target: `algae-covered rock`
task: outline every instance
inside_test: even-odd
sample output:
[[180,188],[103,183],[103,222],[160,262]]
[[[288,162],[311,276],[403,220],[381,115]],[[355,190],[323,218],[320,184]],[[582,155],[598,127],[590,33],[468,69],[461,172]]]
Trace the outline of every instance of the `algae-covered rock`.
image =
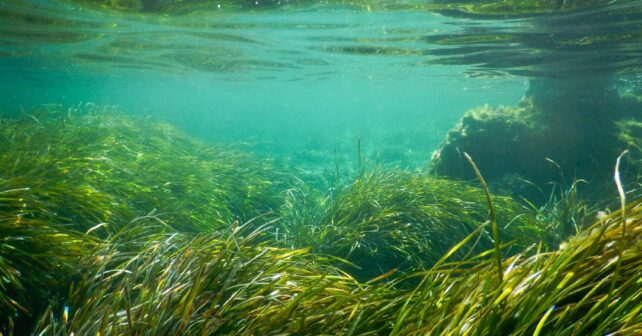
[[[486,178],[491,180],[500,178],[508,172],[515,173],[523,173],[533,170],[531,174],[546,169],[544,162],[535,167],[530,166],[531,157],[538,148],[538,139],[543,130],[542,126],[537,124],[537,118],[531,104],[523,104],[517,108],[505,107],[494,109],[487,105],[467,112],[454,128],[448,132],[447,136],[440,149],[433,154],[433,171],[439,175],[448,176],[465,179],[475,179],[475,174],[464,158],[463,153],[467,152],[471,155]],[[502,160],[511,157],[509,162]]]
[[531,182],[540,185],[565,179],[578,178],[603,182],[611,178],[614,162],[618,155],[630,145],[622,141],[613,114],[605,109],[590,108],[595,102],[569,102],[562,104],[534,104],[539,100],[526,98],[516,107],[502,107],[494,109],[486,106],[469,111],[453,129],[448,132],[446,139],[438,151],[433,154],[432,169],[436,174],[463,179],[472,179],[476,177],[463,156],[464,151],[469,153],[485,177],[492,182],[502,181],[511,176],[518,175]]

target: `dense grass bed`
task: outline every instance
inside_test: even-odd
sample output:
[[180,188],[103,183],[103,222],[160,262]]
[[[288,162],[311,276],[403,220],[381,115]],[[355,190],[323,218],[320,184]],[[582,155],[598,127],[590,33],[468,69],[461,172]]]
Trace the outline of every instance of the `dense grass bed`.
[[[633,192],[618,211],[594,211],[576,199],[574,188],[539,210],[530,204],[502,196],[491,196],[495,216],[490,216],[484,191],[474,183],[446,180],[422,173],[380,168],[364,168],[346,182],[330,182],[331,190],[314,190],[283,168],[255,155],[196,141],[168,125],[146,119],[128,117],[106,108],[86,108],[82,113],[48,105],[19,118],[0,120],[0,325],[2,334],[75,335],[524,335],[634,335],[642,333],[642,205]],[[496,222],[500,240],[493,239],[492,229]]]

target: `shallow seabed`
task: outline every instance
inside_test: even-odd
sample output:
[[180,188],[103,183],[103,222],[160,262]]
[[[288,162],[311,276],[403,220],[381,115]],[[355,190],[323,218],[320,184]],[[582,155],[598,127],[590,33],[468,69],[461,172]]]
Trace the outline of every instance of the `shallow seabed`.
[[642,335],[642,35],[641,1],[440,0],[354,1],[122,0],[8,0],[0,3],[0,111],[0,335]]

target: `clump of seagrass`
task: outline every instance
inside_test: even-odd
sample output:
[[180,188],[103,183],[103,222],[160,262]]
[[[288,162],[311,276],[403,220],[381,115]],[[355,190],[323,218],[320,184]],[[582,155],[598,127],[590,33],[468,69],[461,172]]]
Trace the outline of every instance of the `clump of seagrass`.
[[[286,181],[274,170],[269,162],[262,162],[250,155],[223,148],[205,146],[168,125],[144,119],[126,117],[108,108],[87,106],[80,112],[53,106],[44,106],[16,119],[0,119],[0,307],[0,333],[3,326],[25,323],[47,305],[46,298],[65,294],[68,278],[76,275],[75,266],[80,258],[91,253],[99,238],[110,237],[140,216],[151,214],[170,225],[165,225],[168,231],[200,232],[222,229],[236,221],[245,221],[267,213],[281,205],[280,191]],[[29,330],[30,326],[20,326],[19,330]]]
[[75,273],[75,266],[80,258],[91,251],[99,241],[91,236],[86,235],[64,226],[59,226],[45,219],[32,216],[38,209],[28,199],[30,188],[16,188],[6,181],[0,180],[0,334],[6,326],[15,325],[16,330],[31,330],[30,319],[31,314],[43,310],[48,304],[46,298],[65,294],[69,278]]
[[144,221],[122,233],[117,239],[86,259],[81,266],[84,271],[83,279],[74,284],[66,307],[57,307],[44,314],[37,328],[37,334],[66,335],[72,332],[78,335],[275,335],[338,334],[374,332],[382,328],[391,317],[391,310],[371,309],[369,305],[380,301],[386,292],[384,288],[373,289],[360,285],[354,280],[329,264],[325,258],[308,253],[307,249],[296,250],[275,248],[256,241],[263,234],[261,229],[244,234],[245,226],[233,227],[227,232],[196,235],[163,233]]
[[458,263],[453,263],[427,272],[422,284],[407,299],[408,305],[400,312],[392,335],[456,334],[487,335],[634,335],[642,333],[642,281],[640,277],[642,265],[642,203],[637,201],[622,210],[602,217],[592,226],[561,245],[558,251],[530,255],[520,253],[504,261],[504,280],[500,287],[494,267],[488,260],[459,275]]
[[58,106],[45,106],[21,118],[0,120],[0,179],[12,188],[29,188],[24,200],[35,209],[29,216],[45,219],[54,223],[69,224],[83,231],[103,223],[98,232],[117,230],[116,226],[130,221],[140,215],[154,212],[179,230],[194,231],[220,229],[237,220],[244,222],[280,206],[280,193],[284,182],[271,165],[250,155],[224,148],[204,145],[166,124],[140,118],[130,118],[105,108],[89,107],[85,111],[72,113]]
[[[287,218],[283,223],[284,231],[290,234],[290,244],[297,246],[312,246],[315,252],[325,253],[347,260],[356,266],[345,268],[359,280],[368,280],[393,270],[410,269],[424,269],[430,266],[452,247],[489,220],[484,191],[465,183],[438,178],[427,175],[396,170],[388,171],[373,169],[362,174],[352,183],[343,188],[336,197],[313,210],[308,210],[301,202],[314,203],[299,193],[291,194],[299,200],[286,202],[288,212],[295,211],[303,216],[295,219]],[[506,197],[493,196],[492,200],[496,208],[498,222],[501,229],[501,241],[512,243],[511,247],[504,246],[507,253],[520,251],[523,247],[549,239],[544,226],[535,219],[535,210]],[[493,241],[490,226],[455,256],[462,259],[469,253],[476,254],[492,247]]]

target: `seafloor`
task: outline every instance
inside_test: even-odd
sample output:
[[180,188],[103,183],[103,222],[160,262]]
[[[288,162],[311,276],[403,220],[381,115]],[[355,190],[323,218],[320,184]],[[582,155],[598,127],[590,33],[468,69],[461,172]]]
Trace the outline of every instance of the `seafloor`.
[[[640,176],[620,175],[618,166],[629,157],[625,154],[612,164],[613,178],[599,198],[579,192],[580,182],[557,183],[544,203],[537,205],[522,198],[490,194],[483,180],[484,171],[477,171],[476,180],[459,181],[424,172],[373,165],[360,157],[355,167],[330,172],[325,182],[298,176],[296,171],[263,157],[225,146],[202,143],[165,124],[148,119],[130,117],[108,108],[86,107],[79,111],[48,105],[15,118],[0,120],[0,308],[2,334],[83,335],[642,335],[642,212]],[[469,171],[475,173],[473,157]]]

